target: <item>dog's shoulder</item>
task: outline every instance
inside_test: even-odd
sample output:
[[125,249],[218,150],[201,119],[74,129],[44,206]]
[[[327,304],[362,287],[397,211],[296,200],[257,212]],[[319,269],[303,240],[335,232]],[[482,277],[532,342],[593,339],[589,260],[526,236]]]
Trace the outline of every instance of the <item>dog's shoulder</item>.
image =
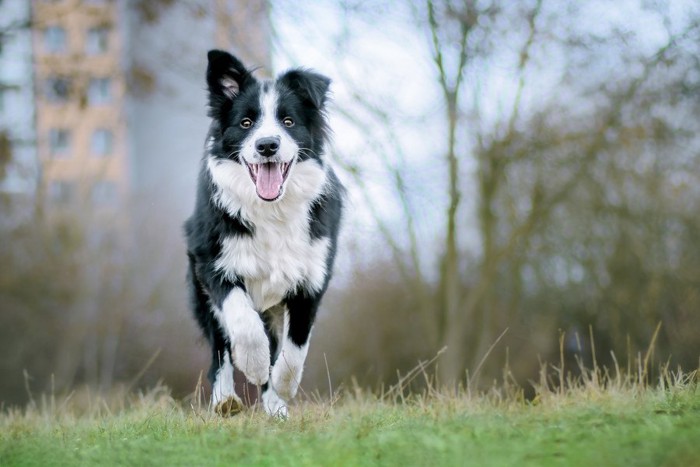
[[316,239],[323,237],[329,237],[334,241],[337,236],[343,209],[343,202],[345,195],[345,189],[332,168],[327,167],[327,179],[325,188],[322,194],[311,203],[309,215],[309,231],[311,238]]
[[214,186],[203,163],[202,169],[199,174],[198,187],[194,210],[191,216],[185,221],[184,226],[185,235],[188,251],[194,254],[200,253],[209,256],[216,256],[219,252],[222,239],[239,236],[252,236],[255,228],[238,215],[231,215],[216,204]]

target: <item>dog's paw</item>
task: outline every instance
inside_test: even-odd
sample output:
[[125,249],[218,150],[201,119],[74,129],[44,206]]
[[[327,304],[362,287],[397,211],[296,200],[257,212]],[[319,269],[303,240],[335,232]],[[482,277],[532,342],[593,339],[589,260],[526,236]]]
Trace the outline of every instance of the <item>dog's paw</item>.
[[297,368],[283,368],[279,365],[274,365],[272,372],[272,385],[281,397],[286,400],[290,400],[294,398],[297,392],[303,369],[301,367]]
[[214,409],[215,413],[223,417],[233,416],[237,414],[243,410],[243,404],[240,398],[234,394],[219,402],[215,404]]
[[305,346],[301,348],[295,346],[293,344],[284,346],[272,369],[272,385],[279,396],[288,401],[294,398],[297,392],[303,373],[303,367],[306,355],[306,350]]
[[262,396],[262,402],[264,410],[271,416],[281,419],[288,419],[288,409],[286,403],[278,396],[274,390],[268,389]]
[[270,355],[269,342],[262,323],[258,318],[257,322],[252,323],[243,329],[237,330],[234,336],[234,342],[232,354],[235,366],[241,371],[252,384],[261,385],[268,381],[270,372]]

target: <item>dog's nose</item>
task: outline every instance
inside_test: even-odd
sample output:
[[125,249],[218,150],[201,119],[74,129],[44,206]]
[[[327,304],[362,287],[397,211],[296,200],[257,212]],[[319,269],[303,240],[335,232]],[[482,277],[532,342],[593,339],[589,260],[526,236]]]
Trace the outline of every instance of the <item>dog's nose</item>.
[[262,156],[266,157],[270,157],[276,154],[279,148],[280,144],[280,136],[273,136],[271,137],[266,137],[258,139],[255,144],[256,149],[258,153]]

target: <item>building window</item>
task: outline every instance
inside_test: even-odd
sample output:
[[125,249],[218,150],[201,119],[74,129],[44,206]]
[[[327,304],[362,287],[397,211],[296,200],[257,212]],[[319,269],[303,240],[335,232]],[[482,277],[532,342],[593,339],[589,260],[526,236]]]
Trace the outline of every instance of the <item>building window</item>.
[[111,103],[111,80],[108,78],[94,78],[90,80],[88,91],[88,100],[90,105],[101,105]]
[[73,201],[75,197],[75,183],[63,180],[50,180],[47,193],[50,201],[62,204],[67,204]]
[[65,129],[58,129],[54,128],[49,130],[49,144],[50,156],[58,158],[64,158],[69,155],[70,147],[70,132]]
[[95,206],[113,206],[116,204],[118,197],[118,192],[116,183],[109,181],[103,181],[105,180],[96,182],[92,187],[91,192],[91,197],[92,201]]
[[62,53],[66,51],[66,32],[62,27],[56,26],[50,26],[45,29],[43,34],[44,38],[44,47],[46,52],[51,53]]
[[91,144],[91,151],[93,155],[102,157],[111,155],[113,150],[113,135],[111,131],[107,129],[100,128],[95,130],[92,135]]
[[68,101],[71,89],[71,82],[69,78],[61,77],[53,77],[47,79],[45,83],[45,96],[50,102],[61,103]]
[[2,182],[3,176],[8,174],[3,171],[11,165],[13,157],[13,147],[11,135],[7,129],[0,129],[0,182]]
[[97,55],[105,53],[108,49],[109,29],[105,27],[91,28],[88,31],[86,42],[86,53],[90,55]]

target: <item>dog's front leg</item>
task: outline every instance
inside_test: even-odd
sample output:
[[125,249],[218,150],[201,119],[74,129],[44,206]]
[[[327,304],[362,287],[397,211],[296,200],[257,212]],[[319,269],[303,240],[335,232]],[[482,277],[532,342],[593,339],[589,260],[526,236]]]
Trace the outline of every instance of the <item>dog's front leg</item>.
[[305,360],[308,352],[309,338],[319,303],[321,297],[308,297],[303,293],[299,294],[286,300],[287,312],[285,319],[285,330],[279,354],[273,366],[271,374],[272,387],[281,398],[288,402],[296,395],[302,377]]
[[221,319],[230,338],[233,361],[235,366],[242,371],[250,382],[257,385],[262,385],[268,381],[270,372],[270,354],[269,341],[264,329],[264,325],[259,315],[255,310],[248,294],[240,287],[234,287],[223,301],[221,311]]

